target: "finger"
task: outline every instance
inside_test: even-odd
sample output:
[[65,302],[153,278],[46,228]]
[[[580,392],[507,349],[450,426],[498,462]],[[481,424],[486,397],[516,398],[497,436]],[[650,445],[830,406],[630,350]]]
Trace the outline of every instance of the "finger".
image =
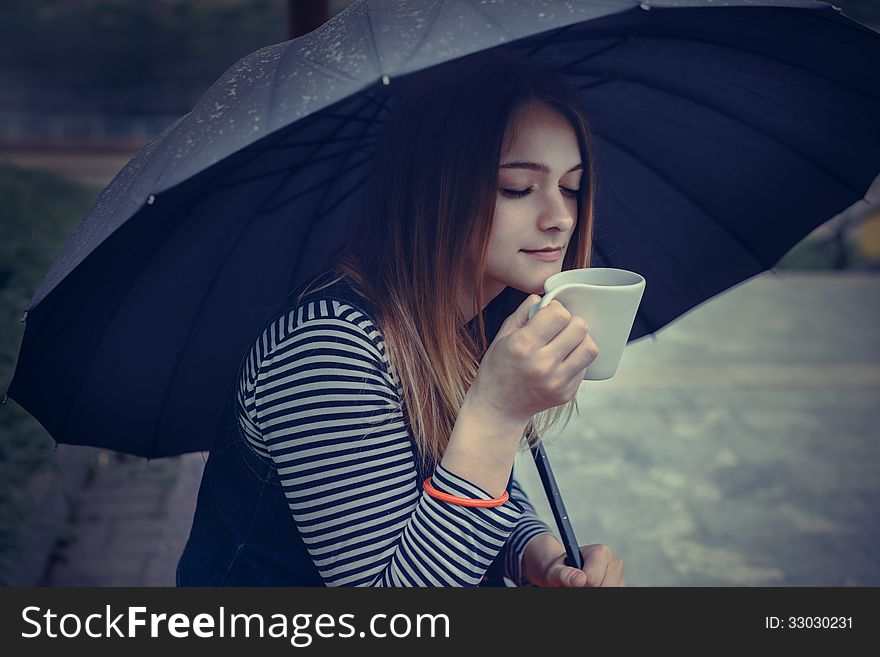
[[546,578],[546,587],[563,587],[584,586],[586,583],[586,576],[581,570],[566,566],[561,564],[549,568]]
[[540,348],[547,345],[553,338],[569,325],[571,314],[558,299],[552,299],[548,305],[538,311],[526,325],[523,330],[530,332],[539,343]]
[[584,339],[579,342],[566,357],[559,366],[558,371],[561,376],[567,379],[573,378],[577,375],[581,377],[583,372],[595,358],[598,354],[598,346],[588,334]]
[[528,313],[531,307],[540,302],[541,298],[538,294],[532,294],[527,297],[513,313],[506,318],[496,335],[496,339],[526,325],[528,321]]
[[580,318],[576,317],[572,317],[569,322],[541,351],[553,358],[554,363],[562,364],[573,351],[578,348],[583,341],[588,338],[588,329],[586,323]]
[[587,583],[585,585],[589,587],[600,587],[605,579],[608,567],[608,562],[604,563],[594,563],[589,568],[585,566],[584,569],[587,579]]
[[614,556],[611,550],[606,545],[600,544],[586,546],[582,548],[582,554],[584,558],[583,569],[587,576],[587,587],[597,587],[601,585],[605,578],[610,564]]
[[541,299],[540,295],[534,294],[530,294],[511,316],[514,318],[515,328],[520,328],[526,325],[529,320],[529,313],[532,307],[540,303]]
[[587,583],[587,576],[582,570],[569,568],[564,575],[565,586],[570,587],[584,587]]
[[600,586],[607,587],[618,587],[622,585],[621,582],[623,579],[623,560],[619,557],[615,556],[611,561],[606,572],[606,575]]

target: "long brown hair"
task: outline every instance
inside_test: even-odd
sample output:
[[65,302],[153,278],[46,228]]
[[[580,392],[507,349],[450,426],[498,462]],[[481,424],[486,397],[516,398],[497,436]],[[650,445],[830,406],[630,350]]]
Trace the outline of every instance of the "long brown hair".
[[[370,302],[378,329],[382,332],[392,372],[400,381],[408,422],[424,465],[440,462],[464,399],[488,345],[484,313],[475,316],[476,330],[469,330],[458,307],[458,291],[463,282],[466,245],[475,239],[479,258],[474,280],[482,281],[497,195],[498,169],[508,122],[518,109],[533,100],[546,103],[569,120],[577,136],[584,172],[577,199],[578,221],[563,262],[563,269],[589,267],[595,177],[589,125],[575,93],[560,74],[506,50],[493,50],[470,55],[409,76],[393,83],[399,85],[385,132],[371,186],[371,198],[357,232],[336,256],[338,279],[346,276],[355,290]],[[522,437],[530,447],[563,418],[566,425],[576,404],[574,400],[532,417]],[[475,291],[477,310],[484,308],[480,284]]]

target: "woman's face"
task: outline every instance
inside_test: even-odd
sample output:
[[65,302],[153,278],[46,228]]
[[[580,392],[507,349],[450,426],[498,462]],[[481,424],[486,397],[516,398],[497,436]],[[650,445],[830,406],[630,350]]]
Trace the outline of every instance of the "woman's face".
[[[548,277],[561,271],[565,253],[575,229],[577,218],[577,192],[581,183],[582,166],[576,133],[566,118],[544,103],[534,103],[525,106],[512,116],[507,128],[504,142],[509,147],[501,156],[495,216],[489,240],[485,275],[483,286],[484,299],[492,299],[508,285],[524,292],[543,294],[543,284]],[[562,250],[543,259],[526,252],[549,246],[562,246]]]

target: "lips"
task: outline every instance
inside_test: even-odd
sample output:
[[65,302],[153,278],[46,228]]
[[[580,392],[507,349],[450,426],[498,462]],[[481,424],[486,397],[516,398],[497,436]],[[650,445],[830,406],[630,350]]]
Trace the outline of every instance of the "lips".
[[523,252],[537,259],[549,262],[559,260],[562,256],[563,250],[562,248],[554,250],[535,250],[533,251],[523,250]]

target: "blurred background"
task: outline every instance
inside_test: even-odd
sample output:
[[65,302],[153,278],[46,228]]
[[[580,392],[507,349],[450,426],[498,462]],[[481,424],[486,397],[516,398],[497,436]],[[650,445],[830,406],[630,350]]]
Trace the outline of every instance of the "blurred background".
[[[629,584],[646,586],[757,585],[880,585],[878,502],[880,355],[876,333],[880,279],[880,178],[860,202],[831,218],[790,251],[775,268],[704,304],[648,340],[629,345],[614,381],[585,383],[579,395],[581,415],[558,436],[548,437],[548,451],[581,543],[607,542],[626,560]],[[22,313],[57,254],[103,188],[140,148],[190,108],[220,75],[246,53],[312,31],[353,2],[343,0],[5,0],[0,18],[0,386],[10,382],[23,333]],[[0,411],[0,585],[173,585],[176,561],[188,533],[205,453],[154,461],[55,443],[42,427],[11,399]],[[880,30],[880,0],[834,0],[850,18]],[[517,475],[550,526],[553,521],[529,457],[518,459]]]

